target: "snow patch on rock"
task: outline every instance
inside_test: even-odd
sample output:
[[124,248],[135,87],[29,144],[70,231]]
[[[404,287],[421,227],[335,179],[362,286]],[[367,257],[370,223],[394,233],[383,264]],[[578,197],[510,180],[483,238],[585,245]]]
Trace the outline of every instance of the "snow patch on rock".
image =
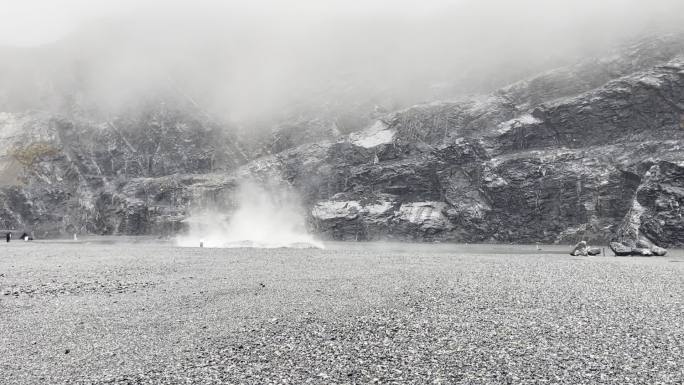
[[529,114],[524,114],[516,118],[500,123],[497,127],[497,132],[501,134],[507,133],[507,132],[511,131],[513,127],[524,125],[530,125],[542,123],[542,121],[536,118],[528,113]]
[[377,121],[373,125],[359,133],[354,133],[350,135],[351,142],[355,145],[366,148],[372,148],[384,144],[391,144],[393,141],[397,131],[389,128],[387,124],[381,121]]
[[361,210],[361,204],[357,201],[325,201],[317,203],[312,209],[311,214],[314,218],[321,220],[339,219],[342,218],[350,220],[357,218]]
[[394,202],[390,201],[384,201],[377,204],[368,205],[364,207],[364,212],[372,216],[378,216],[383,215],[389,212],[394,206]]
[[647,75],[640,77],[638,81],[642,84],[648,86],[655,88],[659,88],[663,85],[663,81],[657,77],[655,76],[645,76]]
[[402,204],[396,214],[395,213],[397,219],[407,221],[414,224],[418,224],[424,227],[443,227],[447,219],[443,213],[443,210],[447,207],[444,202],[427,201],[423,202],[414,202]]
[[312,209],[311,214],[314,218],[321,220],[342,219],[352,220],[356,218],[360,215],[376,216],[381,216],[389,213],[396,204],[391,200],[366,205],[362,205],[359,201],[353,200],[347,201],[325,201],[317,203]]

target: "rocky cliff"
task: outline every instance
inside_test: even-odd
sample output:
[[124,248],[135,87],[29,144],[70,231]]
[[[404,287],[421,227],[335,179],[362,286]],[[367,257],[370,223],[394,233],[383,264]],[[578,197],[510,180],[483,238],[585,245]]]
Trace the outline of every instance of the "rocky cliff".
[[488,242],[559,242],[619,240],[629,242],[644,237],[662,246],[684,246],[684,37],[676,35],[649,39],[619,49],[603,57],[593,58],[521,81],[487,95],[424,104],[389,113],[378,113],[378,119],[361,131],[346,134],[324,120],[282,124],[273,130],[272,140],[246,140],[187,105],[156,105],[141,113],[113,119],[56,116],[45,112],[0,113],[0,228],[33,229],[38,237],[83,232],[103,234],[171,234],[182,230],[190,208],[211,205],[231,209],[231,192],[242,178],[278,180],[300,191],[311,229],[326,238],[352,240],[392,239],[427,241]]

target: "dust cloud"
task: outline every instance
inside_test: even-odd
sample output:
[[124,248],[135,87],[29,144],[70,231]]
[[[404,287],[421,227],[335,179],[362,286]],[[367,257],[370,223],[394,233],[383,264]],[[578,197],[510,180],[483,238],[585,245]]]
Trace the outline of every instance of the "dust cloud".
[[296,194],[288,188],[279,185],[258,183],[249,179],[240,183],[233,196],[234,210],[223,213],[221,210],[203,208],[190,215],[186,221],[189,227],[188,233],[177,238],[177,245],[183,247],[196,247],[225,248],[248,247],[271,248],[324,248],[323,243],[317,240],[306,231],[304,212]]

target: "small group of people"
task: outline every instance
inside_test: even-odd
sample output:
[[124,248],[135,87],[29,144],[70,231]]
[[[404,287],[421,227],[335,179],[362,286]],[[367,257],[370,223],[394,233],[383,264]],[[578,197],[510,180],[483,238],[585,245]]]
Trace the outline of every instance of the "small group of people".
[[[20,239],[24,241],[32,241],[33,239],[34,238],[27,233],[25,232],[21,235]],[[7,232],[6,235],[6,242],[10,242],[12,238],[12,234],[11,232]]]

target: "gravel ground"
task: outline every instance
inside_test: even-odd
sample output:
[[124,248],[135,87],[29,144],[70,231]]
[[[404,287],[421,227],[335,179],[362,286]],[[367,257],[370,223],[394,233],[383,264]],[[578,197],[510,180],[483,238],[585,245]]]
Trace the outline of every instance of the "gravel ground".
[[684,255],[678,250],[663,258],[572,257],[551,251],[535,252],[532,247],[425,245],[334,245],[326,250],[182,249],[163,244],[125,243],[14,242],[0,245],[0,384],[354,384],[377,383],[423,384],[684,384]]

